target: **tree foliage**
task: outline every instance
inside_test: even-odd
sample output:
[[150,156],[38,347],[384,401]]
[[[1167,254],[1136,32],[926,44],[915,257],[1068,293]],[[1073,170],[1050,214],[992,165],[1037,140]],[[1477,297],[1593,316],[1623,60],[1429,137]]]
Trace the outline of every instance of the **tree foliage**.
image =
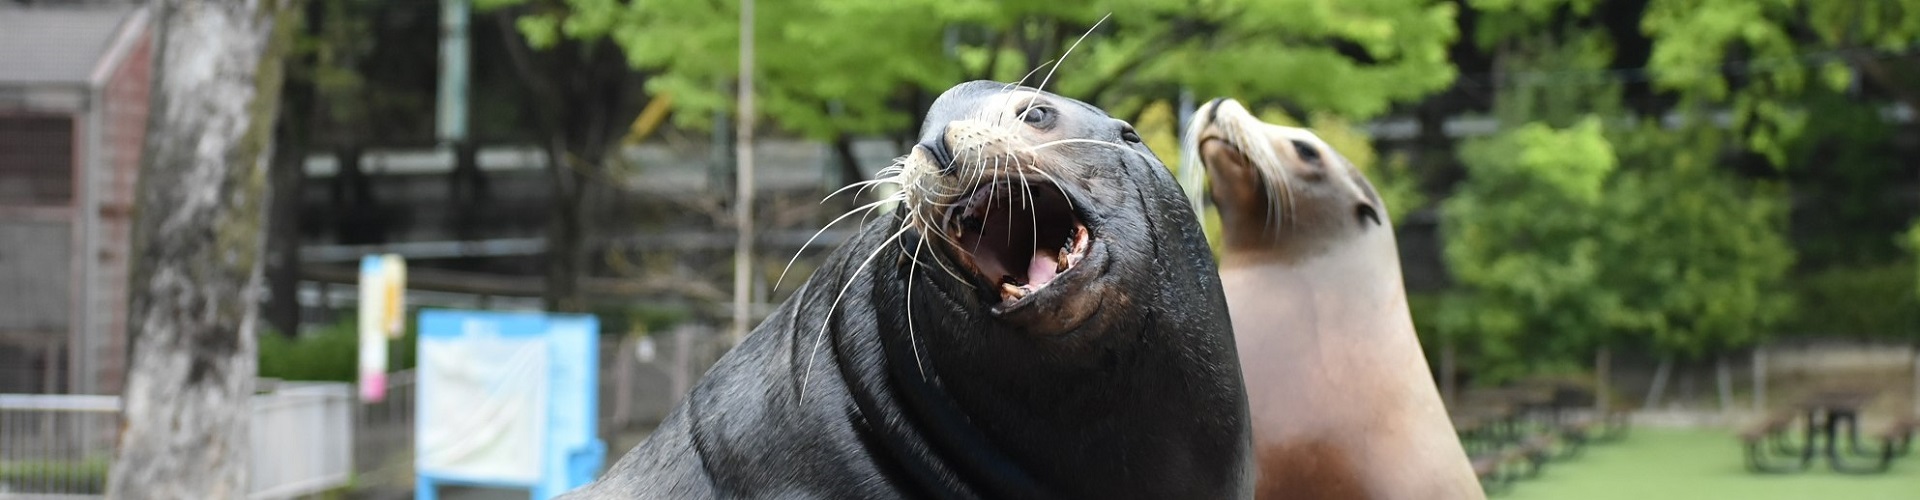
[[[971,79],[1020,80],[1031,73],[1027,82],[1130,114],[1183,85],[1205,96],[1226,95],[1256,102],[1270,101],[1357,118],[1379,115],[1394,103],[1416,100],[1451,83],[1454,74],[1446,49],[1456,35],[1453,5],[1429,0],[1374,0],[1344,3],[1309,0],[1187,2],[1170,0],[1123,0],[1096,2],[1002,2],[982,0],[840,0],[828,2],[773,2],[757,5],[759,47],[756,68],[758,99],[765,115],[784,129],[822,140],[848,135],[898,133],[918,126],[919,113],[935,94],[958,82]],[[623,2],[615,0],[480,0],[480,7],[538,4],[518,21],[521,31],[537,46],[568,39],[610,38],[623,47],[632,66],[658,72],[647,89],[675,96],[677,122],[695,126],[732,104],[726,84],[737,75],[737,6],[734,2]],[[1057,72],[1045,63],[1064,56]]]
[[[1920,221],[1916,221],[1912,228],[1902,235],[1904,240],[1903,245],[1914,254],[1914,262],[1920,263]],[[1916,271],[1914,275],[1916,288],[1920,290],[1920,264],[1916,264]]]
[[1686,101],[1730,105],[1735,128],[1744,131],[1745,146],[1764,155],[1778,166],[1785,166],[1787,144],[1807,130],[1809,111],[1791,100],[1821,87],[1833,91],[1847,90],[1860,74],[1891,90],[1908,105],[1920,105],[1920,97],[1909,84],[1915,75],[1907,60],[1920,34],[1920,0],[1831,1],[1827,0],[1652,0],[1640,24],[1655,42],[1648,67],[1657,87],[1675,92]]
[[1531,122],[1494,137],[1466,144],[1460,153],[1469,179],[1441,205],[1444,255],[1451,272],[1470,292],[1465,296],[1449,297],[1451,316],[1440,320],[1443,329],[1468,338],[1469,351],[1482,354],[1487,365],[1522,363],[1521,352],[1543,359],[1548,352],[1567,355],[1606,332],[1611,312],[1620,309],[1621,296],[1600,286],[1603,262],[1606,199],[1605,185],[1618,167],[1614,153],[1597,120],[1589,119],[1566,129]]
[[1669,355],[1696,356],[1749,344],[1785,317],[1791,297],[1781,289],[1794,255],[1784,236],[1787,204],[1783,188],[1737,176],[1722,161],[1736,142],[1698,114],[1701,103],[1683,104],[1677,129],[1658,120],[1633,118],[1623,104],[1624,84],[1611,69],[1617,62],[1611,32],[1575,21],[1592,13],[1593,1],[1473,1],[1483,13],[1475,41],[1495,54],[1497,93],[1493,110],[1506,129],[1492,137],[1466,142],[1459,153],[1468,177],[1442,206],[1442,233],[1446,263],[1463,288],[1437,298],[1439,316],[1429,322],[1465,350],[1486,377],[1496,380],[1582,361],[1595,347],[1636,344]]
[[1611,184],[1603,243],[1607,263],[1599,285],[1620,295],[1622,303],[1607,325],[1663,353],[1695,356],[1751,344],[1786,317],[1792,306],[1783,284],[1795,257],[1785,237],[1787,198],[1782,187],[1743,179],[1717,164],[1725,135],[1709,127],[1674,131],[1646,124],[1618,132],[1614,141],[1622,163],[1641,167],[1623,170]]

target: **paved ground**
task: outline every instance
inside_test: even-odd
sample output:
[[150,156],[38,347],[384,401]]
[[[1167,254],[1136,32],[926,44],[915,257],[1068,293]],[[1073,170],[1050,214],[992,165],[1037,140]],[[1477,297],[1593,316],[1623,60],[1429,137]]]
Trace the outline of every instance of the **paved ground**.
[[[408,477],[378,478],[379,486],[363,488],[348,495],[352,500],[411,500],[414,496],[410,486],[411,478],[409,473]],[[440,498],[444,500],[526,500],[529,492],[522,490],[457,487],[445,487],[440,492]],[[608,466],[645,438],[652,429],[642,429],[621,434],[615,437],[613,442],[609,444],[609,454],[607,461]]]

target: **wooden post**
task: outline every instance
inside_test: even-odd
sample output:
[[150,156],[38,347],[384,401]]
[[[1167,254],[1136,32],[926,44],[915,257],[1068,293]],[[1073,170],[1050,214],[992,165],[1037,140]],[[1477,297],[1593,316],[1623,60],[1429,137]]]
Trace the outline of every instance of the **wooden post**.
[[1597,350],[1595,357],[1595,405],[1596,413],[1603,417],[1610,409],[1611,402],[1610,377],[1610,369],[1611,353],[1610,348],[1603,347]]
[[1766,406],[1767,376],[1765,348],[1756,344],[1752,355],[1753,397],[1753,411],[1757,414],[1764,414]]
[[1732,411],[1734,405],[1732,399],[1732,376],[1728,356],[1724,353],[1716,355],[1716,383],[1720,410],[1724,413]]
[[1642,406],[1642,410],[1653,410],[1663,395],[1672,368],[1673,360],[1669,357],[1663,357],[1661,360]]
[[738,176],[736,183],[736,203],[735,210],[738,238],[736,247],[733,292],[733,323],[730,338],[731,344],[737,345],[752,327],[753,319],[750,311],[753,243],[754,167],[752,146],[754,121],[754,0],[742,0],[740,19],[740,47],[737,131],[735,141]]

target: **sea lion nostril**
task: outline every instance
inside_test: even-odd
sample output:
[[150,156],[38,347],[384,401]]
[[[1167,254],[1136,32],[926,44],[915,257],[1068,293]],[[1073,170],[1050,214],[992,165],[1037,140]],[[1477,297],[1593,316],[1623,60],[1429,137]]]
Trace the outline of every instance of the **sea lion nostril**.
[[1356,218],[1363,222],[1370,220],[1376,225],[1383,224],[1376,209],[1371,205],[1362,203],[1356,206]]
[[952,153],[947,143],[947,127],[943,125],[938,134],[933,135],[920,142],[917,146],[926,150],[940,168],[940,175],[951,175],[955,169]]

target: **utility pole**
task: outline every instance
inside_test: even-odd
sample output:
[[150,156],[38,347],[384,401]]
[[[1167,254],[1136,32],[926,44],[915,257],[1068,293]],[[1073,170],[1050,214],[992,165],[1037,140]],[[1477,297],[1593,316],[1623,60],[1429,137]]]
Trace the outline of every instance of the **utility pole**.
[[737,345],[752,327],[751,302],[751,288],[753,236],[754,175],[752,149],[754,118],[754,0],[741,0],[737,133],[735,138],[737,170],[735,209],[738,238],[736,247],[733,294],[733,307],[734,323],[730,340],[732,345]]

